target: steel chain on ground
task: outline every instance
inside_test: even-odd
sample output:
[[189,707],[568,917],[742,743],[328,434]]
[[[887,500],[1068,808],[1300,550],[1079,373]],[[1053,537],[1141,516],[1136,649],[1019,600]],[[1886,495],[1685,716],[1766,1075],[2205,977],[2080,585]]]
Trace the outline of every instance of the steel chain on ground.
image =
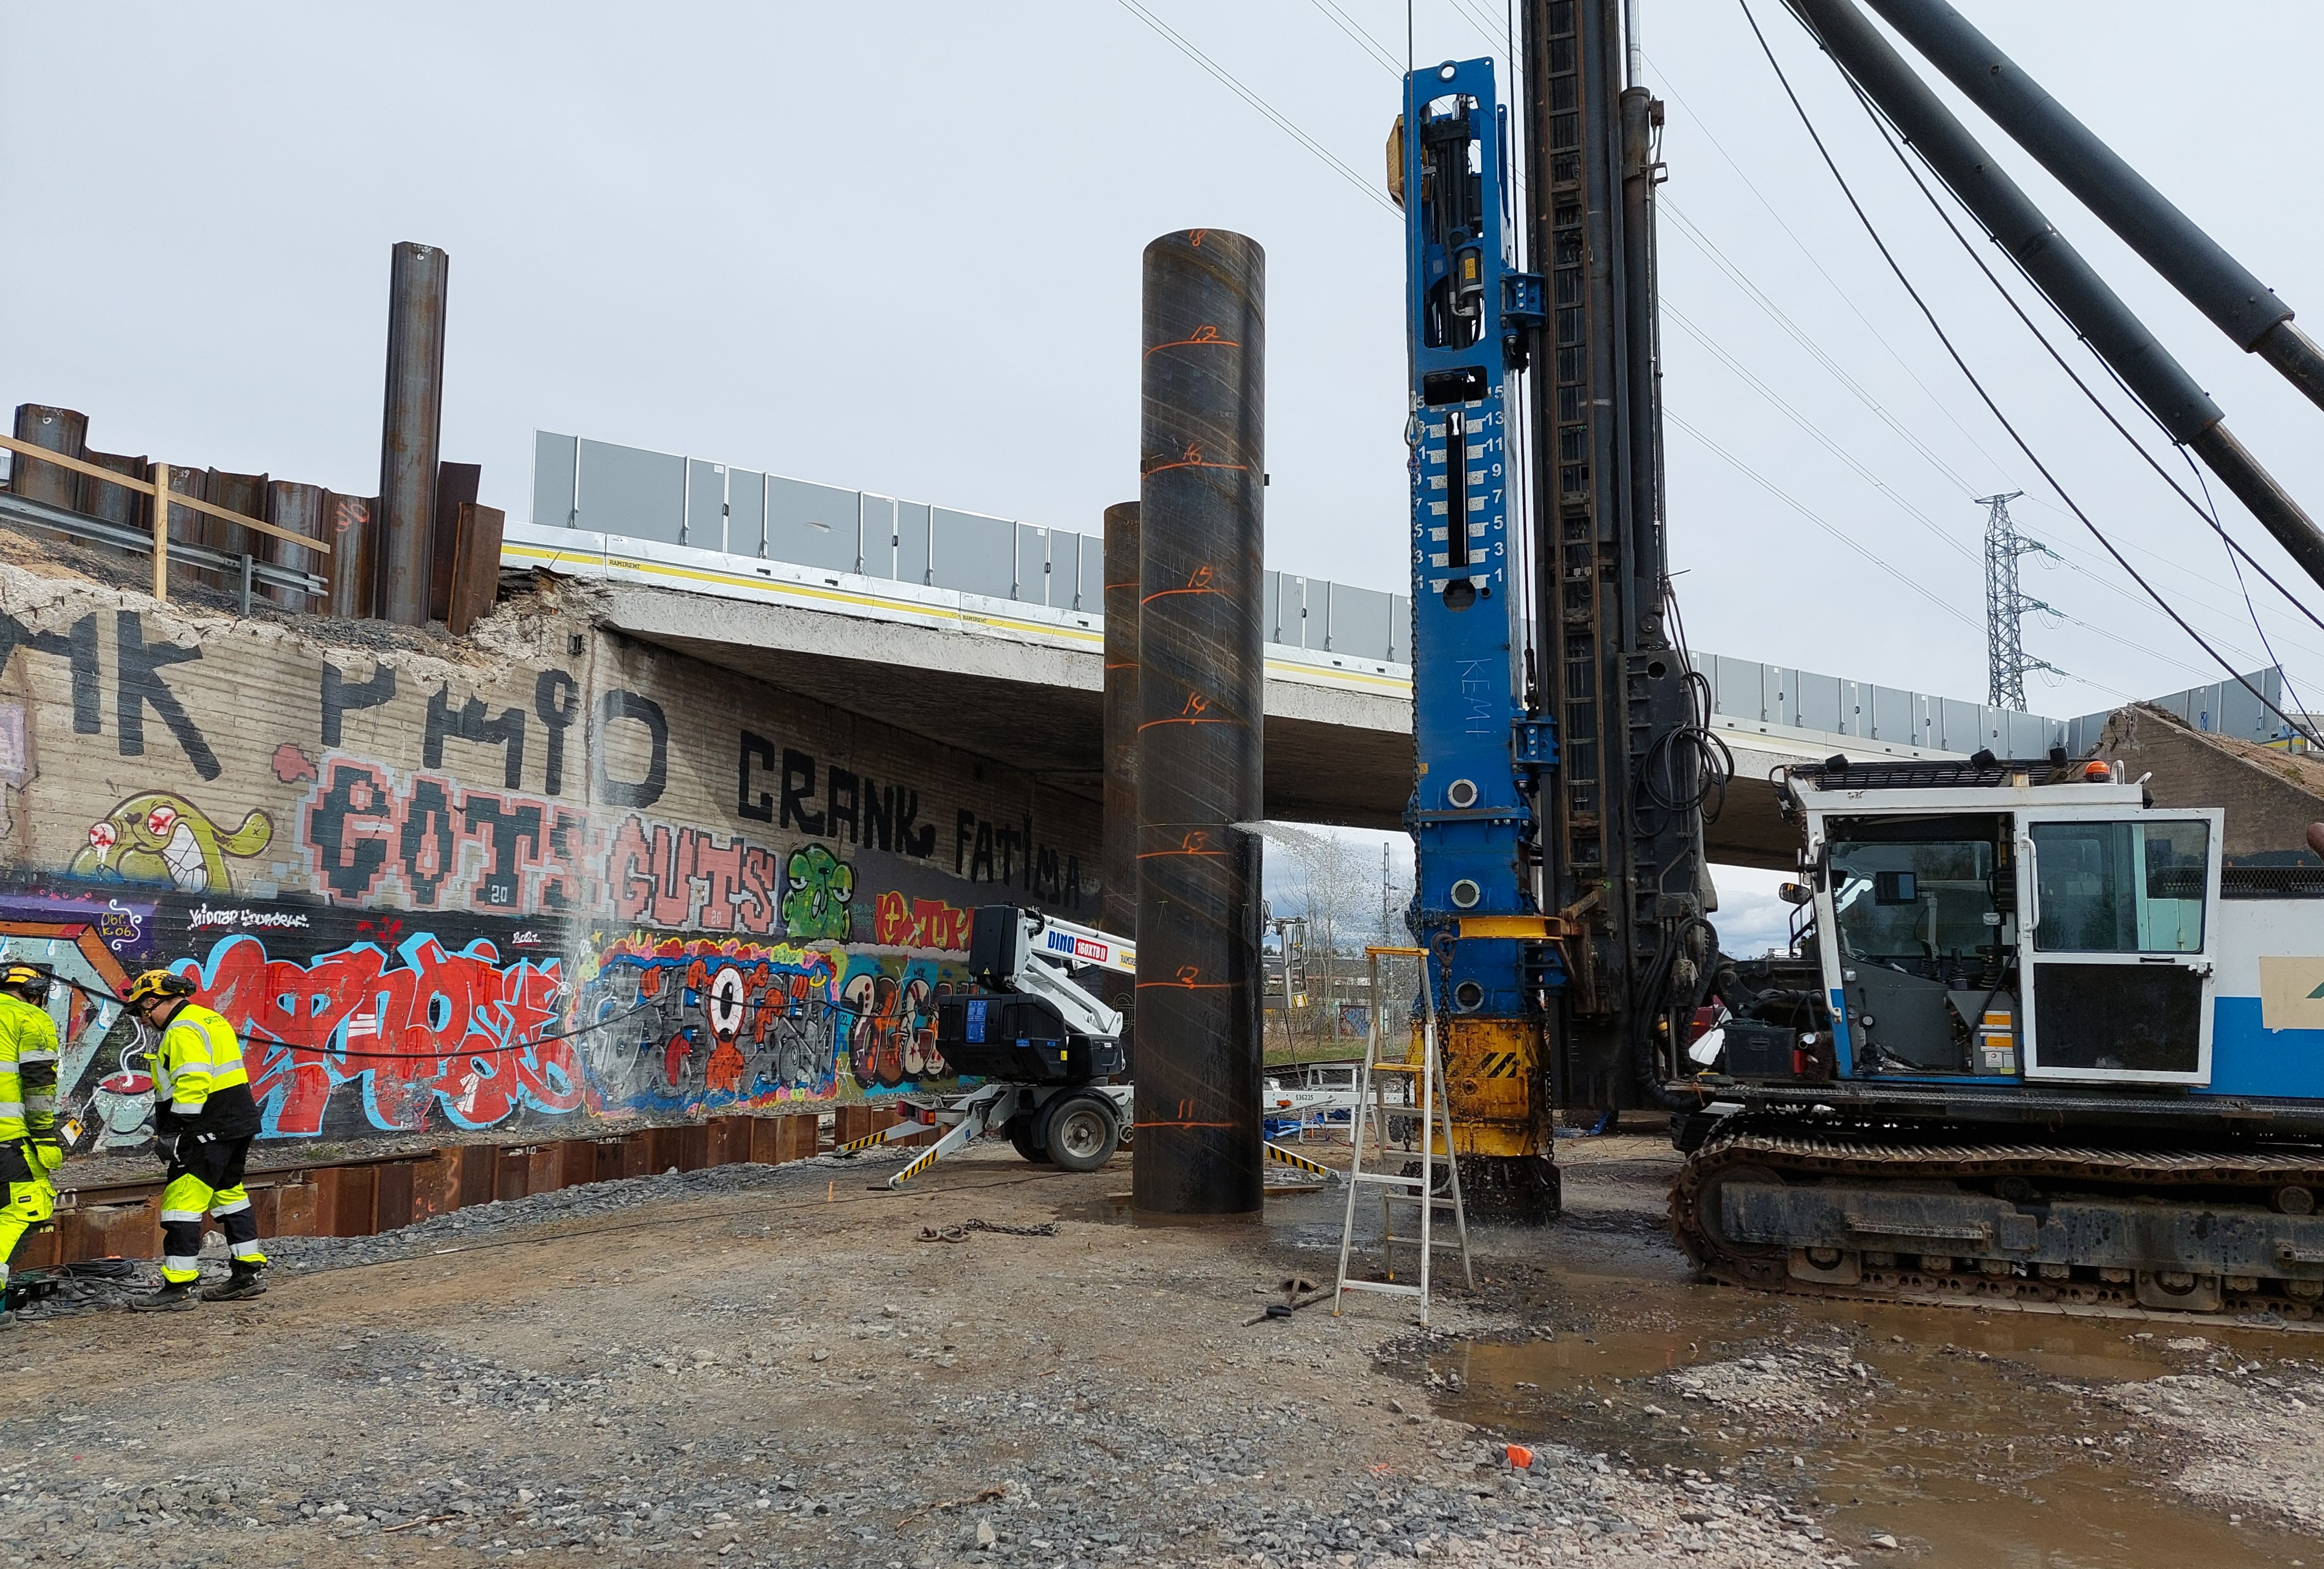
[[1060,1234],[1057,1223],[1046,1223],[1038,1224],[1015,1225],[973,1219],[966,1222],[946,1226],[923,1228],[917,1241],[922,1241],[963,1242],[971,1232],[1031,1237],[1051,1237]]

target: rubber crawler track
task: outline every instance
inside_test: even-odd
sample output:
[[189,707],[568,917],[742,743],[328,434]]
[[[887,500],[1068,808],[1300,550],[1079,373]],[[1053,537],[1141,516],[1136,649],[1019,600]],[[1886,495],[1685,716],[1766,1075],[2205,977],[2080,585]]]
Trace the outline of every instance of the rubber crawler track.
[[2006,1177],[2165,1195],[2172,1189],[2249,1188],[2255,1202],[2286,1184],[2324,1188],[2324,1149],[2308,1147],[2244,1150],[2125,1150],[2027,1143],[1906,1143],[1832,1134],[1813,1135],[1742,1130],[1712,1139],[1688,1159],[1674,1186],[1668,1208],[1675,1236],[1691,1259],[1713,1280],[1748,1288],[1820,1297],[1919,1304],[1935,1302],[2059,1307],[2208,1322],[2269,1315],[2295,1322],[2317,1319],[2319,1300],[2293,1297],[2264,1282],[2258,1292],[2225,1292],[2219,1313],[2158,1311],[2140,1303],[2133,1285],[2107,1283],[2083,1269],[2066,1281],[1967,1270],[1934,1272],[1914,1268],[1865,1269],[1860,1286],[1801,1281],[1789,1276],[1787,1250],[1775,1245],[1729,1243],[1704,1221],[1705,1199],[1715,1198],[1720,1178],[1743,1167],[1773,1173],[1787,1180],[1826,1177],[1987,1181]]

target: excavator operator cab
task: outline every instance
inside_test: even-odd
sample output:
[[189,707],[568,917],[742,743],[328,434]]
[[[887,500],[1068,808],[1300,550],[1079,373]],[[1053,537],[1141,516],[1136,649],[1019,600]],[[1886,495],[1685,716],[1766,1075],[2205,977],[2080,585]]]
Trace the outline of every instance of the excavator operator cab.
[[[1842,817],[1826,824],[1833,940],[1849,1026],[1847,1036],[1858,1068],[1949,1073],[2015,1070],[2007,1021],[2015,1013],[2018,981],[2011,839],[2006,815]],[[1981,1062],[1977,1054],[1997,1019],[2004,1039]]]
[[[1969,761],[1847,763],[1795,771],[1785,785],[1808,826],[1805,873],[1815,917],[1802,943],[1821,969],[1826,1031],[1793,1042],[1792,1074],[1731,1071],[1737,1077],[2160,1084],[2199,1085],[2210,1082],[2213,970],[2222,816],[2217,809],[2157,809],[2107,771],[1979,758]],[[1760,1050],[1752,1060],[1780,1070],[1784,1054]]]

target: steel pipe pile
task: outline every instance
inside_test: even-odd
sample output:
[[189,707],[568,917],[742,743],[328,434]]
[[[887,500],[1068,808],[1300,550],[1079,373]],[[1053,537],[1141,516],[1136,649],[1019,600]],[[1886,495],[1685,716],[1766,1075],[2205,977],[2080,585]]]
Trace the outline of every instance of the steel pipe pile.
[[1164,235],[1144,252],[1137,777],[1138,1089],[1133,1190],[1137,1218],[1159,1223],[1258,1219],[1262,1205],[1260,891],[1261,732],[1263,715],[1264,252],[1253,240],[1227,231],[1197,229]]
[[364,612],[400,624],[423,625],[429,618],[443,386],[448,257],[444,250],[404,241],[393,246],[380,491],[372,600]]

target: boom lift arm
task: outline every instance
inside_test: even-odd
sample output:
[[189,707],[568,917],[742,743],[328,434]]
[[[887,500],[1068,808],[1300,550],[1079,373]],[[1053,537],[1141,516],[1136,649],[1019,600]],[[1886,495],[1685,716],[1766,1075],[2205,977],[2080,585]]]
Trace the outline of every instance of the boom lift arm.
[[1069,1029],[1083,1035],[1119,1038],[1122,1027],[1121,1015],[1071,979],[1065,964],[1092,965],[1135,975],[1135,946],[1125,939],[1028,908],[993,906],[977,909],[972,919],[971,968],[978,982],[995,990],[1039,997],[1054,1005]]

